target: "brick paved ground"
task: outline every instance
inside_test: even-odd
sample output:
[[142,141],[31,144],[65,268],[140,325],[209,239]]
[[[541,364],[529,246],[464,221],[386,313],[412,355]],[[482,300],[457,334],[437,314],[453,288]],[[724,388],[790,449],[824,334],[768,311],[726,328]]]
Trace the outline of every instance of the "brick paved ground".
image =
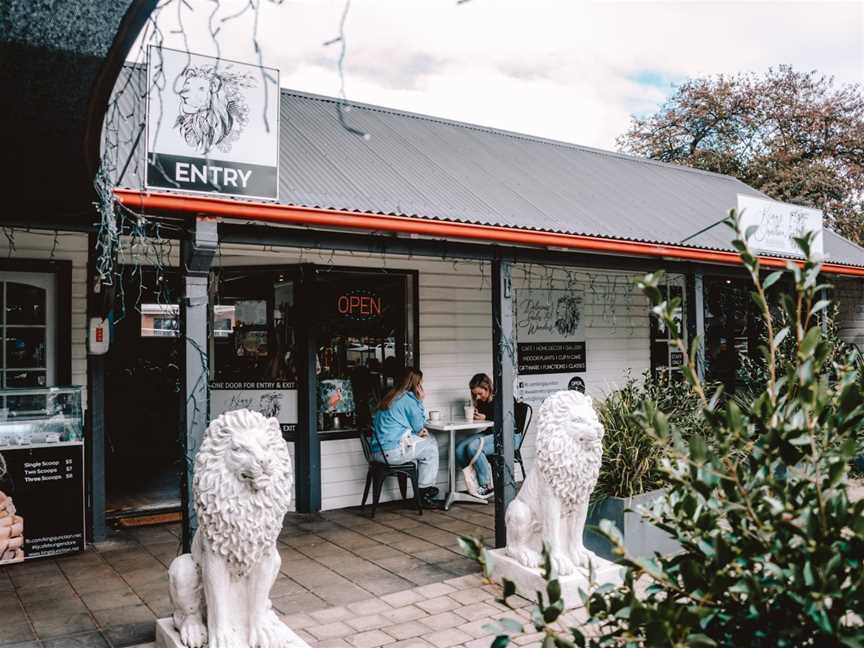
[[[350,633],[355,648],[367,648],[397,641],[392,632],[400,635],[399,641],[425,636],[412,614],[430,618],[435,631],[443,634],[428,639],[431,645],[446,648],[453,637],[463,636],[453,631],[460,616],[450,606],[467,607],[450,595],[426,596],[430,590],[419,589],[425,608],[410,602],[400,605],[399,594],[477,572],[477,566],[460,555],[455,540],[461,534],[490,539],[494,529],[493,506],[456,505],[449,512],[425,511],[422,517],[409,509],[385,504],[373,521],[355,509],[335,511],[312,517],[289,515],[280,542],[283,569],[272,591],[274,607],[283,615],[307,615],[327,633],[338,640]],[[109,540],[80,555],[54,560],[43,560],[0,568],[0,646],[20,648],[125,647],[152,641],[155,618],[169,615],[166,568],[179,549],[178,526],[162,526],[114,532]],[[340,615],[350,608],[355,628]],[[310,643],[325,642],[309,630]],[[379,596],[388,606],[376,612]],[[381,627],[402,626],[388,634]],[[378,614],[387,622],[379,624]],[[351,632],[340,634],[346,626]]]

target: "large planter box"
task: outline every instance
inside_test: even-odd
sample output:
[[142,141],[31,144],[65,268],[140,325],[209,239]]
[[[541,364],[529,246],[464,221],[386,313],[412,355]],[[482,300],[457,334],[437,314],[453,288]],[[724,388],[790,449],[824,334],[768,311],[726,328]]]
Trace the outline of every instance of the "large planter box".
[[[664,490],[656,490],[629,498],[610,497],[593,507],[587,519],[586,527],[598,527],[603,519],[611,520],[624,537],[624,544],[630,554],[639,557],[653,557],[656,552],[665,555],[680,550],[680,545],[663,531],[647,521],[636,511],[638,507],[648,507],[657,499],[663,495]],[[586,528],[584,539],[585,546],[603,558],[614,560],[618,558],[612,554],[612,543],[597,531]]]

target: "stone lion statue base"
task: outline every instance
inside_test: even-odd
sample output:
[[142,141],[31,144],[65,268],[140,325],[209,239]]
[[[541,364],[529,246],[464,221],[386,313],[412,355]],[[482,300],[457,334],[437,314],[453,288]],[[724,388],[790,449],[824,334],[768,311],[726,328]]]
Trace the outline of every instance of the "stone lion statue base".
[[503,578],[513,581],[522,594],[533,600],[536,592],[546,590],[540,572],[543,543],[548,547],[553,570],[561,582],[565,603],[570,606],[581,604],[577,589],[587,590],[594,584],[622,582],[623,571],[612,563],[597,556],[584,547],[583,538],[589,499],[598,478],[602,456],[603,429],[595,413],[591,398],[577,391],[558,391],[548,397],[540,407],[537,428],[537,442],[535,462],[517,496],[507,509],[505,520],[508,540],[506,548],[491,552],[492,577],[499,581]]
[[293,494],[293,472],[290,455],[277,420],[245,409],[224,413],[209,425],[195,460],[193,491],[199,526],[195,534],[190,553],[177,557],[169,567],[170,597],[174,610],[172,619],[159,620],[157,627],[157,645],[187,648],[293,648],[306,645],[277,617],[270,600],[270,591],[279,573],[281,561],[276,545]]

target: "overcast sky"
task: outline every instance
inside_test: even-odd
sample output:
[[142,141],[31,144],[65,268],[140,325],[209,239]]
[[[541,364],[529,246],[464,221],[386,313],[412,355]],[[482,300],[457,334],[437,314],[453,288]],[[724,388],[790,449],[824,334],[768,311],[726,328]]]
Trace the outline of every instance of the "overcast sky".
[[[345,92],[350,99],[614,150],[616,137],[627,129],[631,113],[652,113],[672,91],[673,85],[691,76],[766,70],[781,63],[834,75],[839,82],[864,82],[864,2],[766,2],[523,0],[470,0],[457,5],[456,0],[353,0],[346,22]],[[258,31],[265,64],[280,69],[282,87],[335,96],[340,88],[337,66],[340,44],[322,45],[337,36],[345,0],[285,0],[280,4],[263,0]],[[177,32],[179,6],[191,51],[213,54],[216,48],[205,28],[213,3],[206,0],[173,1],[159,18],[166,45],[183,48],[183,40]],[[223,57],[252,62],[256,60],[251,41],[252,13],[221,22],[248,4],[248,0],[223,0],[211,23],[219,27],[218,39]]]

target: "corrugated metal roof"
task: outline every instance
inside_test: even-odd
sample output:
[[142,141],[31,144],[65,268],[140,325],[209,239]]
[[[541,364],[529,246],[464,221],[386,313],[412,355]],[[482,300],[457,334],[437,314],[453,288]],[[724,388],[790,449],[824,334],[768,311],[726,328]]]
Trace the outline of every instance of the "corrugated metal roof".
[[[284,204],[482,224],[664,244],[677,244],[723,218],[727,211],[737,205],[737,194],[765,196],[736,178],[551,140],[352,102],[345,116],[352,126],[370,135],[367,140],[343,129],[336,113],[339,100],[283,89],[281,101],[280,202]],[[833,262],[864,266],[864,250],[830,231],[824,237],[826,256]],[[719,224],[684,243],[690,247],[730,250],[730,231]],[[140,181],[128,173],[124,185],[134,187]]]

